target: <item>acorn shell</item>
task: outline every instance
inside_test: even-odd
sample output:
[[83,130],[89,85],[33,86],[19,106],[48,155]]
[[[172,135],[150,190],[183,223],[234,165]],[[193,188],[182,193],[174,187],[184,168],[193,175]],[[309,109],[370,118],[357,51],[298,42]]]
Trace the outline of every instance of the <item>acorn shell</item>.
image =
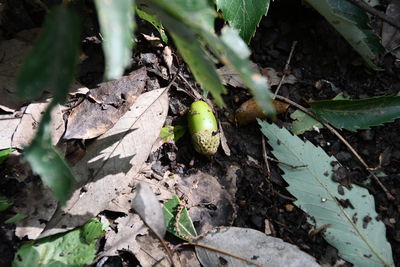
[[220,135],[218,131],[218,125],[215,117],[210,106],[206,102],[202,101],[197,101],[192,103],[189,110],[188,119],[188,123],[189,131],[191,135],[195,150],[203,155],[210,156],[216,153],[218,149],[220,142]]

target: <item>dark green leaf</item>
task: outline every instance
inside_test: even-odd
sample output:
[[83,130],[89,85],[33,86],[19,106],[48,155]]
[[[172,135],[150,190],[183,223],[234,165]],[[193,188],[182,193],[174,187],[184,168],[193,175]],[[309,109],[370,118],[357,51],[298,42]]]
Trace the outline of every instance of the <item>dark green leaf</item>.
[[168,37],[166,34],[163,26],[159,20],[156,16],[149,13],[144,10],[142,10],[138,8],[136,8],[136,13],[141,19],[145,20],[151,24],[156,28],[160,35],[162,40],[164,43],[168,43]]
[[62,5],[51,11],[47,17],[41,34],[37,42],[24,62],[16,81],[17,90],[18,96],[28,99],[33,99],[39,96],[45,90],[51,90],[55,101],[59,103],[64,102],[70,85],[74,78],[79,52],[80,29],[78,19],[76,14],[66,6]]
[[[180,200],[178,196],[174,195],[172,199],[168,201],[163,205],[163,209],[167,227],[167,231],[182,239],[187,240],[191,239],[197,236],[197,233],[194,227],[191,219],[186,208],[183,208],[178,223],[176,223],[176,218],[180,204]],[[177,224],[179,228],[179,234],[176,229]],[[186,237],[182,236],[180,233],[184,234]]]
[[370,67],[377,70],[380,70],[375,63],[380,55],[384,53],[385,50],[382,45],[378,36],[371,29],[368,16],[365,11],[354,5],[348,1],[338,0],[306,0],[309,4],[319,12],[349,43],[361,56]]
[[16,150],[12,148],[10,148],[6,149],[0,150],[0,164],[4,162],[4,161],[8,159],[9,154],[14,151]]
[[104,234],[101,223],[96,219],[92,219],[83,226],[68,232],[48,237],[22,245],[16,253],[13,263],[13,267],[42,266],[58,266],[63,267],[72,266],[76,267],[90,265],[93,261],[97,251],[96,246],[97,240]]
[[359,129],[367,129],[373,126],[381,125],[384,123],[391,122],[400,117],[400,96],[384,96],[382,97],[378,97],[354,100],[328,100],[318,101],[311,103],[312,111],[337,128],[343,128],[351,131],[355,131]]
[[103,48],[106,62],[105,75],[106,79],[117,79],[122,76],[125,68],[129,65],[131,57],[131,51],[133,44],[133,32],[135,27],[134,14],[134,1],[130,0],[120,0],[116,1],[102,0],[95,0],[101,31],[103,38]]
[[52,146],[51,139],[51,126],[50,122],[51,118],[51,110],[54,105],[53,101],[49,106],[44,114],[36,136],[29,147],[25,151],[25,156],[32,168],[32,170],[40,176],[44,184],[52,190],[56,198],[63,204],[66,202],[73,188],[74,181],[74,177],[70,169],[57,150]]
[[9,201],[5,196],[0,195],[0,212],[7,210],[7,209],[13,205],[13,202]]
[[221,10],[223,14],[225,20],[229,22],[230,26],[238,30],[241,37],[248,43],[249,43],[255,32],[256,28],[261,20],[262,16],[266,14],[268,10],[270,1],[268,0],[216,0],[217,8]]

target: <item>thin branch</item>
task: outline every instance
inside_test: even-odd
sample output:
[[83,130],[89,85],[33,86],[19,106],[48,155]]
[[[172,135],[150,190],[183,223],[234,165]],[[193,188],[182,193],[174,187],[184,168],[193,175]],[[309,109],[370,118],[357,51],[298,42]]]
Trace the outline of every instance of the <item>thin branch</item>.
[[175,246],[173,250],[176,251],[179,247],[184,246],[191,245],[201,247],[210,250],[238,259],[243,261],[249,264],[256,265],[254,266],[262,267],[262,265],[256,263],[245,258],[230,253],[216,248],[201,244],[197,243],[189,242],[184,242]]
[[387,16],[384,12],[378,10],[372,7],[368,4],[361,0],[347,0],[358,7],[363,9],[369,13],[381,19],[399,30],[400,30],[400,24],[395,20],[391,17]]
[[379,179],[372,170],[366,163],[363,159],[357,152],[340,133],[334,128],[327,123],[325,122],[318,116],[306,108],[287,98],[282,96],[277,95],[276,98],[294,106],[310,116],[316,119],[341,140],[350,151],[359,161],[366,169],[368,171],[375,181],[381,188],[385,193],[387,197],[390,201],[394,201],[396,199],[381,182]]
[[281,87],[286,76],[289,72],[289,67],[291,59],[293,55],[294,50],[297,44],[297,41],[294,41],[292,44],[290,53],[286,62],[283,72],[283,74],[276,90],[274,94],[273,99],[276,97]]

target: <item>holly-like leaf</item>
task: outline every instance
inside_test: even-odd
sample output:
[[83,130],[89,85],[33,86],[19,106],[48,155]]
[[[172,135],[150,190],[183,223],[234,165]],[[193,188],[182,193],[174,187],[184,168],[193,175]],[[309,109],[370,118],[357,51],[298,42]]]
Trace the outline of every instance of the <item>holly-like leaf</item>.
[[380,97],[376,97],[363,99],[350,100],[352,99],[340,100],[324,100],[311,103],[312,111],[317,114],[323,119],[337,128],[343,128],[351,131],[355,131],[361,129],[367,129],[373,126],[381,125],[392,121],[400,117],[400,96],[384,96]]
[[[166,222],[167,227],[167,231],[184,240],[188,240],[197,236],[197,233],[195,229],[192,221],[190,217],[186,208],[182,208],[182,210],[180,213],[179,222],[176,222],[178,210],[180,204],[180,200],[178,196],[174,195],[172,199],[166,202],[163,207],[164,215]],[[179,227],[179,231],[177,231],[176,226]],[[182,236],[182,234],[185,235],[186,236]]]
[[241,37],[248,43],[249,43],[254,34],[259,23],[263,15],[267,13],[269,7],[270,1],[268,0],[217,0],[216,3],[218,9],[222,11],[225,20],[229,22],[230,26],[238,30]]
[[338,249],[339,256],[357,266],[394,266],[390,243],[386,239],[386,231],[384,223],[378,219],[378,215],[375,210],[375,204],[373,196],[365,188],[355,185],[350,189],[334,182],[332,178],[338,169],[342,168],[333,156],[329,156],[319,147],[315,147],[311,142],[304,142],[299,138],[291,134],[284,128],[259,120],[263,134],[268,138],[268,142],[273,148],[272,152],[277,159],[285,164],[279,163],[280,169],[284,172],[283,177],[288,184],[287,190],[298,199],[293,203],[310,215],[309,222],[317,227],[327,227],[323,234],[327,242]]

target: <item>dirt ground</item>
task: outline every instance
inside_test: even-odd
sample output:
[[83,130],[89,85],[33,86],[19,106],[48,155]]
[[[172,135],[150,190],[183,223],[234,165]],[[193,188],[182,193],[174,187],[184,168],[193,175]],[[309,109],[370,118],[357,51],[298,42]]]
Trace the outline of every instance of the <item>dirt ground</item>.
[[[387,55],[381,59],[384,70],[379,72],[372,71],[363,66],[360,58],[342,38],[328,24],[324,19],[312,10],[301,5],[299,1],[274,1],[271,6],[268,17],[263,19],[251,43],[252,53],[251,60],[263,67],[272,67],[279,71],[283,70],[294,40],[298,42],[290,64],[291,72],[300,80],[292,85],[283,85],[279,94],[307,107],[309,101],[334,98],[337,94],[328,83],[322,83],[321,87],[315,85],[317,81],[326,80],[332,83],[346,96],[357,98],[397,94],[400,89],[400,65],[392,55]],[[241,166],[236,173],[238,178],[236,195],[237,215],[233,225],[265,231],[266,227],[271,229],[273,235],[295,245],[316,258],[318,262],[334,265],[338,260],[336,250],[325,241],[320,234],[310,235],[311,226],[307,222],[307,215],[292,204],[294,199],[285,189],[286,184],[280,175],[280,170],[271,161],[272,175],[267,175],[262,156],[262,135],[256,123],[246,127],[238,128],[228,120],[230,114],[251,96],[244,89],[230,88],[224,98],[227,108],[218,112],[232,155],[227,158],[221,148],[212,160],[205,158],[194,152],[190,139],[187,134],[174,145],[165,144],[149,158],[148,163],[160,174],[170,171],[185,176],[200,170],[217,176],[225,172],[233,165]],[[400,137],[399,132],[400,120],[359,132],[342,131],[343,135],[361,155],[371,167],[379,167],[386,175],[380,178],[382,182],[397,199],[392,202],[388,201],[383,191],[373,182],[365,184],[370,178],[368,172],[336,137],[325,129],[307,132],[300,136],[321,147],[330,155],[334,155],[348,170],[347,180],[352,183],[365,186],[375,198],[376,211],[386,226],[388,240],[392,246],[395,263],[400,265]],[[101,46],[87,39],[83,48],[89,59],[81,67],[79,81],[88,87],[102,80],[103,60],[101,54]],[[7,267],[21,241],[13,235],[13,225],[0,225],[0,265]],[[192,99],[182,92],[171,90],[170,109],[167,121],[171,124],[185,124],[187,119],[178,112],[188,106]],[[0,181],[0,193],[6,196],[10,196],[16,193],[19,185],[13,180],[8,180],[1,176]],[[158,54],[140,39],[134,57],[139,64],[145,64],[140,60],[142,54],[148,52]],[[280,125],[289,125],[291,121],[289,114],[295,108],[289,108],[288,112],[279,115],[276,123]],[[149,26],[141,21],[139,31],[152,31]],[[28,24],[38,26],[40,20],[35,17]],[[131,256],[124,255],[125,261],[133,261]],[[340,266],[350,266],[350,264],[342,262]],[[0,213],[0,221],[6,215]],[[13,34],[9,33],[6,37],[11,38]],[[160,79],[162,85],[167,82]],[[8,170],[0,170],[3,174]]]

